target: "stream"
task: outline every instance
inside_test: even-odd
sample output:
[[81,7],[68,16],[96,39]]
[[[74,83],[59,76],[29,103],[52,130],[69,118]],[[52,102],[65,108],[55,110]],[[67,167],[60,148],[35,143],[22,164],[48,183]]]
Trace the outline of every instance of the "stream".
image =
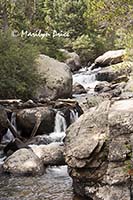
[[[45,172],[42,176],[28,177],[16,177],[9,175],[1,175],[0,188],[0,200],[84,200],[74,195],[72,184],[72,180],[68,174],[67,170],[67,166],[62,166],[58,167],[54,166],[55,167],[48,167]],[[81,84],[85,87],[85,89],[89,87],[90,88],[89,92],[93,93],[95,85],[97,84],[97,81],[95,81],[95,73],[97,72],[90,73],[90,71],[82,70],[78,72],[79,73],[73,75],[73,83],[77,82]],[[56,138],[60,137],[61,141],[65,136],[65,128],[66,130],[65,120],[58,114],[55,121],[55,129],[54,133],[51,134],[51,137]],[[72,118],[72,122],[76,120],[77,118],[76,114],[73,113],[71,114]],[[6,139],[9,140],[13,137],[9,134]],[[2,159],[0,159],[0,162],[2,162]],[[63,127],[62,129],[61,131],[61,127]]]
[[0,200],[79,200],[74,198],[74,196],[72,188],[72,181],[67,172],[67,166],[63,166],[59,167],[52,167],[47,168],[45,173],[41,176],[33,177],[23,177],[3,176],[1,177],[0,188]]

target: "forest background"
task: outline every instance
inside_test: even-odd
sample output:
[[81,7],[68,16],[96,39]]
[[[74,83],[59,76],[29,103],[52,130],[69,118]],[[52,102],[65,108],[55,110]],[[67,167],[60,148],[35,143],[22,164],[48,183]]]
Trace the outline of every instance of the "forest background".
[[[34,91],[40,81],[40,78],[35,70],[34,63],[36,57],[41,53],[57,59],[61,61],[64,59],[60,49],[65,49],[71,52],[74,51],[80,56],[83,66],[93,62],[96,57],[109,50],[122,49],[127,49],[127,59],[131,60],[133,58],[132,54],[133,44],[133,0],[66,0],[0,0],[0,98],[10,97],[11,98],[20,98],[27,99],[34,95]],[[32,37],[26,35],[22,37],[22,31],[30,33],[39,33],[39,30],[42,34],[49,33],[44,38],[38,37]],[[58,36],[53,37],[53,32],[55,31],[60,34],[65,34],[68,36]]]

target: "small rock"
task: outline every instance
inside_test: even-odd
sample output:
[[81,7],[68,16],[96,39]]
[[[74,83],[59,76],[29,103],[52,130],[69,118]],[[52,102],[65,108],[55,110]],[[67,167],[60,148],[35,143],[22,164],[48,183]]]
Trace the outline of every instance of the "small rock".
[[97,92],[108,92],[110,89],[110,84],[107,82],[101,82],[95,86],[94,91]]
[[65,163],[63,152],[64,152],[64,146],[60,143],[54,142],[56,143],[52,143],[47,145],[30,145],[30,146],[33,151],[42,161],[44,165],[64,165]]
[[85,89],[81,84],[75,83],[73,86],[73,94],[82,94],[87,93]]

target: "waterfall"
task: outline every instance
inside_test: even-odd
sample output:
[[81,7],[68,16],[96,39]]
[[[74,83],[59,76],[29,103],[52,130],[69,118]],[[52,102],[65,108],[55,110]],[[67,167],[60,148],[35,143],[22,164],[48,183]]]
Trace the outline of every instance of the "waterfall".
[[58,132],[57,133],[61,132],[65,132],[67,127],[65,118],[64,117],[62,112],[60,111],[59,110],[56,114],[55,121],[55,125],[54,132]]
[[72,110],[71,108],[70,113],[70,121],[71,123],[75,122],[78,118],[78,114],[77,110]]
[[85,89],[88,87],[92,86],[92,85],[95,81],[96,80],[96,76],[94,72],[92,75],[90,72],[81,72],[83,73],[74,74],[73,77],[73,84],[78,83],[82,85],[82,87],[83,85]]
[[50,137],[55,141],[63,141],[63,139],[64,139],[66,135],[65,132],[67,127],[66,122],[66,121],[63,115],[64,115],[61,111],[57,111],[55,118],[55,123],[54,132],[50,134]]
[[[7,133],[3,136],[2,141],[2,143],[9,142],[13,141],[14,139],[14,137],[12,133],[8,127]],[[16,130],[16,113],[13,112],[11,116],[11,121],[12,127],[13,125]]]

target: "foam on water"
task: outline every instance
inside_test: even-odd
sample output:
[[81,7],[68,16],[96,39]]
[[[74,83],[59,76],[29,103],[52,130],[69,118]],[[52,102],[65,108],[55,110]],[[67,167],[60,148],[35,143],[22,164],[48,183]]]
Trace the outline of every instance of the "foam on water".
[[96,85],[99,83],[96,79],[96,74],[100,69],[101,68],[95,69],[92,71],[91,72],[91,67],[87,69],[85,67],[85,70],[79,71],[79,73],[73,75],[73,84],[78,83],[82,85],[85,89],[90,88],[90,92],[93,92]]
[[57,111],[55,118],[55,123],[54,132],[50,134],[50,137],[55,141],[60,141],[62,142],[66,135],[65,133],[67,126],[66,121],[64,117],[64,115],[61,111]]

